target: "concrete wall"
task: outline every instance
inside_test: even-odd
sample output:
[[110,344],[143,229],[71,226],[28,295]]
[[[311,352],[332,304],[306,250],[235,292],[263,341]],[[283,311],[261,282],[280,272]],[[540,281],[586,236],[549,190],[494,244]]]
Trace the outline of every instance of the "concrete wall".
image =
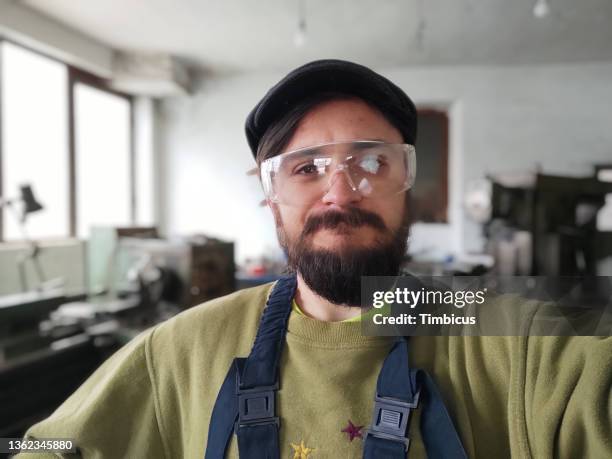
[[[417,225],[413,231],[411,245],[412,251],[432,249],[439,254],[446,252],[458,253],[480,249],[479,229],[464,216],[461,201],[465,184],[488,173],[532,169],[540,165],[545,172],[578,175],[591,173],[592,162],[612,162],[612,62],[599,64],[510,67],[464,67],[401,69],[379,69],[406,91],[419,105],[447,107],[451,121],[450,146],[450,204],[448,225]],[[164,191],[160,215],[163,227],[169,234],[199,232],[237,241],[237,260],[277,249],[273,221],[267,209],[257,206],[262,197],[256,177],[246,177],[245,172],[254,165],[243,134],[244,117],[264,92],[283,75],[277,74],[256,74],[237,77],[209,79],[192,96],[166,100],[158,106],[157,130],[162,166],[160,173]]]

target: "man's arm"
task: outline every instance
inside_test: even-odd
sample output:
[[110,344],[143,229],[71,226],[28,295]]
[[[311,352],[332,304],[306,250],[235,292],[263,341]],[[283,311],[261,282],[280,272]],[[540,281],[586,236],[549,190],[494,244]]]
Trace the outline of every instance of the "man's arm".
[[[158,424],[154,386],[151,377],[151,368],[147,361],[146,348],[152,332],[147,331],[134,339],[110,358],[71,396],[48,418],[30,428],[26,433],[26,437],[50,439],[55,438],[71,439],[84,458],[107,458],[134,457],[161,458],[166,457]],[[19,454],[17,458],[44,458],[41,454]],[[52,454],[46,457],[59,457]]]
[[612,457],[612,337],[528,337],[525,382],[525,421],[529,444],[533,457],[550,457],[569,458],[582,457],[597,458]]

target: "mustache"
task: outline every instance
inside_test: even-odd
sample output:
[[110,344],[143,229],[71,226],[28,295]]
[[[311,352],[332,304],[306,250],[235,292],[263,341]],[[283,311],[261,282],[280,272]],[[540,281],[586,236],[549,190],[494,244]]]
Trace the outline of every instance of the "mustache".
[[388,230],[381,217],[374,213],[358,208],[349,208],[345,211],[329,211],[309,217],[305,223],[302,233],[303,236],[307,236],[320,229],[334,229],[340,225],[344,224],[349,226],[356,227],[363,225],[368,225],[376,229],[383,230]]

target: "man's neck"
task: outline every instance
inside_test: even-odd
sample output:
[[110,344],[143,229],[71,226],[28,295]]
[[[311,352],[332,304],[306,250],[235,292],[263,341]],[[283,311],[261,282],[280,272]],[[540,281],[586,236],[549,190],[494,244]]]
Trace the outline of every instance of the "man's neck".
[[352,318],[362,313],[359,305],[350,307],[337,305],[330,302],[313,292],[306,284],[302,277],[298,273],[297,278],[298,285],[295,300],[303,313],[308,316],[314,319],[327,322],[337,322]]

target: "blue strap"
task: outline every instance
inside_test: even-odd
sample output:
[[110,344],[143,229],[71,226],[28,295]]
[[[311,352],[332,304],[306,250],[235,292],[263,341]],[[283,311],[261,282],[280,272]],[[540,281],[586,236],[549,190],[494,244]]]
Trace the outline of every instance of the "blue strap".
[[403,459],[406,458],[406,446],[401,442],[388,440],[378,437],[368,435],[364,443],[363,456],[365,458],[381,458],[390,459],[399,458]]
[[265,424],[251,427],[249,426],[241,428],[237,434],[239,453],[239,458],[254,459],[279,459],[280,455],[278,426],[273,424]]
[[425,389],[424,393],[420,427],[427,454],[429,459],[448,458],[452,458],[463,459],[468,457],[466,453],[439,391],[433,380],[428,373],[419,369],[417,378],[421,384]]
[[377,383],[377,391],[372,423],[366,435],[363,455],[364,459],[374,459],[382,457],[390,459],[405,459],[409,446],[408,432],[411,412],[418,407],[421,399],[421,431],[427,454],[429,459],[448,458],[467,458],[459,437],[444,404],[443,400],[433,381],[425,371],[410,368],[408,358],[408,344],[406,338],[398,338],[383,364]]
[[278,387],[278,367],[287,329],[287,323],[291,310],[291,302],[295,294],[297,283],[295,276],[281,278],[275,285],[264,310],[250,355],[245,359],[235,359],[219,392],[211,417],[205,459],[223,459],[231,438],[232,431],[236,432],[240,457],[251,459],[278,459],[280,452],[278,436],[279,422],[275,412],[276,394]]
[[377,395],[384,397],[392,398],[412,402],[418,390],[416,378],[416,371],[410,368],[409,364],[407,340],[403,337],[398,337],[395,342],[390,352],[387,356],[384,362],[377,381]]
[[234,361],[231,366],[222,385],[215,403],[211,417],[209,428],[205,459],[223,459],[225,455],[234,427],[238,411],[238,399],[235,394],[237,371],[236,361]]
[[276,284],[264,310],[252,350],[246,361],[241,378],[241,388],[246,389],[259,386],[270,386],[276,384],[278,380],[278,368],[287,330],[287,324],[291,311],[291,303],[296,291],[297,281],[295,276],[281,278]]

